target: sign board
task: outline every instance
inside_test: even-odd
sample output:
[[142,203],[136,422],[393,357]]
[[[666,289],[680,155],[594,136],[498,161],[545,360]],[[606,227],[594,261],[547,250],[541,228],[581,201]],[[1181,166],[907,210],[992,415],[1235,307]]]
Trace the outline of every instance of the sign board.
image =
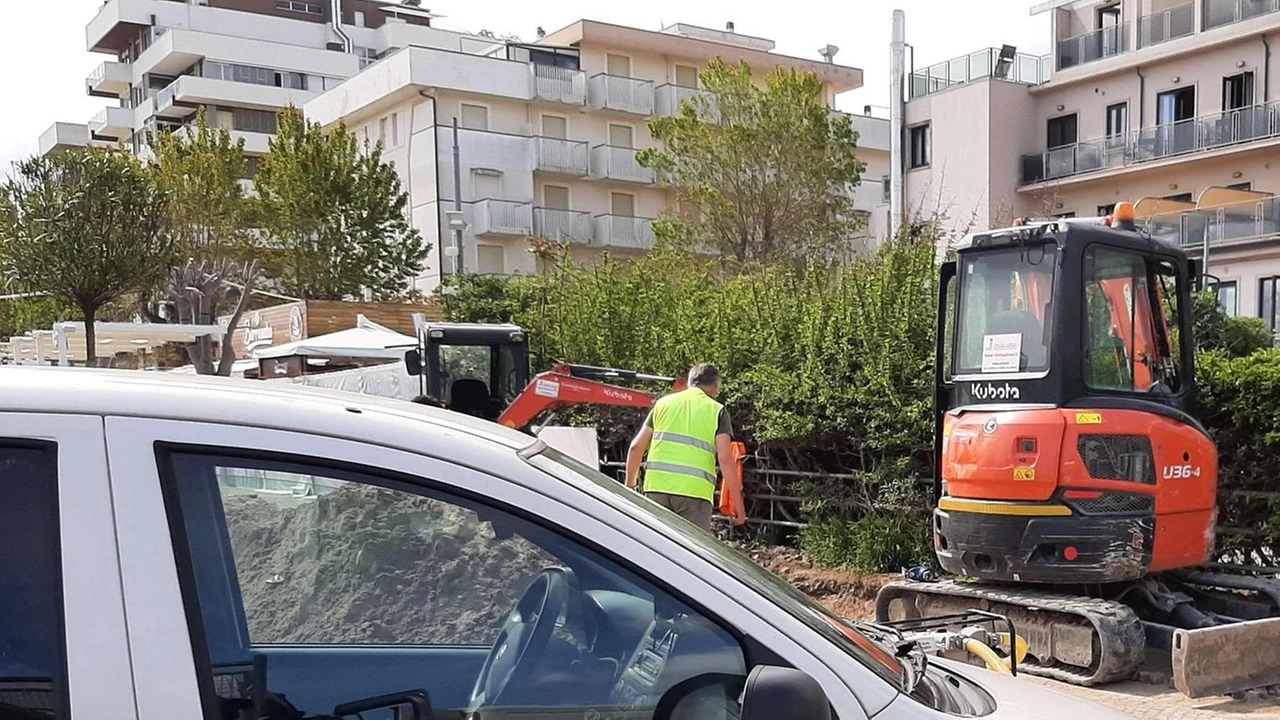
[[1011,333],[1007,334],[985,335],[983,340],[982,373],[1017,373],[1020,368],[1021,344],[1022,337],[1021,333]]

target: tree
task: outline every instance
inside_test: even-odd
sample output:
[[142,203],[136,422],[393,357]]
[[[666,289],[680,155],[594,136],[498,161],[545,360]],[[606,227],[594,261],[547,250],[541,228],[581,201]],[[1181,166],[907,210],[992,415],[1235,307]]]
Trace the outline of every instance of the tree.
[[406,217],[408,198],[393,167],[383,160],[381,145],[361,147],[355,136],[341,126],[326,133],[318,124],[306,122],[298,110],[290,107],[280,115],[279,131],[255,178],[266,229],[278,254],[272,273],[285,293],[311,299],[343,299],[359,295],[367,288],[377,299],[406,295],[409,281],[420,272],[428,247]]
[[46,292],[74,304],[85,321],[87,364],[96,364],[95,320],[102,306],[130,294],[146,292],[155,286],[170,263],[172,243],[162,229],[168,198],[137,159],[122,150],[91,149],[87,151],[34,157],[16,164],[12,177],[0,189],[0,261],[10,287],[19,291]]
[[[229,329],[237,328],[255,283],[263,249],[253,228],[252,205],[240,182],[246,171],[242,140],[233,140],[228,130],[208,127],[203,109],[186,133],[164,133],[150,137],[156,157],[150,167],[158,186],[167,192],[170,199],[163,229],[174,246],[176,260],[153,295],[147,311],[153,321],[164,321],[157,305],[163,304],[173,309],[175,321],[203,325],[215,324],[221,315],[230,314]],[[206,336],[182,345],[189,360],[198,374],[230,375],[235,360],[230,331],[222,339],[216,355],[214,340]]]
[[779,68],[767,74],[763,89],[753,82],[752,71],[744,61],[732,66],[717,57],[700,76],[705,92],[684,101],[678,115],[650,120],[650,133],[664,148],[640,151],[638,162],[657,171],[673,190],[686,214],[655,224],[655,233],[684,247],[711,247],[743,261],[767,261],[816,253],[828,255],[845,251],[862,222],[853,213],[851,190],[860,183],[865,166],[856,156],[857,135],[848,116],[831,112],[823,102],[823,85],[814,74]]

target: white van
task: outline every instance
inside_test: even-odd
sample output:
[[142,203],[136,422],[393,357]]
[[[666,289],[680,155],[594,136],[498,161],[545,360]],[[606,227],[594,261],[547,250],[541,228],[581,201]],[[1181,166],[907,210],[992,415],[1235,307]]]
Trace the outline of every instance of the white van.
[[0,375],[0,717],[66,720],[276,720],[310,718],[711,719],[934,718],[967,717],[1107,720],[1125,715],[979,668],[932,658],[923,676],[909,672],[909,648],[895,649],[871,629],[849,625],[716,540],[531,437],[465,416],[392,400],[243,381],[68,369],[9,368]]

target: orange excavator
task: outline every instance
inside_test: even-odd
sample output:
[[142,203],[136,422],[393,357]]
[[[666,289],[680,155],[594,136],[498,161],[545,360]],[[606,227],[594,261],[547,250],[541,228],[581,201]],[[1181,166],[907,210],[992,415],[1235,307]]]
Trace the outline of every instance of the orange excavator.
[[932,530],[937,561],[952,578],[937,582],[896,582],[882,588],[876,601],[879,622],[909,622],[980,610],[1012,619],[1029,648],[1019,670],[1085,686],[1124,680],[1143,670],[1169,674],[1180,691],[1194,698],[1280,684],[1280,581],[1260,569],[1214,564],[1218,459],[1215,443],[1192,413],[1195,379],[1191,292],[1201,279],[1200,268],[1183,250],[1137,230],[1132,204],[1120,203],[1109,218],[1031,222],[967,236],[941,270],[935,374],[935,505]]
[[[645,409],[651,407],[661,394],[623,386],[614,383],[649,383],[669,386],[669,393],[687,388],[685,377],[670,377],[620,369],[562,363],[531,377],[527,335],[520,326],[509,324],[429,323],[418,331],[418,347],[405,352],[405,365],[409,375],[419,377],[421,397],[437,405],[533,434],[540,420],[544,426],[556,412],[578,406],[591,405]],[[741,471],[746,455],[744,443],[733,444],[733,452]],[[723,507],[731,507],[728,498],[722,498]]]

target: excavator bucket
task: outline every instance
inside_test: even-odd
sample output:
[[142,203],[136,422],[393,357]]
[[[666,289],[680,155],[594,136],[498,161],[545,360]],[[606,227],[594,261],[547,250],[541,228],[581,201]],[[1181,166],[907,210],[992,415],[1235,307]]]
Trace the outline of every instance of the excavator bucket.
[[1280,685],[1280,618],[1269,618],[1191,630],[1176,630],[1173,637],[1172,670],[1175,687],[1182,693],[1192,698],[1227,695],[1257,688]]

